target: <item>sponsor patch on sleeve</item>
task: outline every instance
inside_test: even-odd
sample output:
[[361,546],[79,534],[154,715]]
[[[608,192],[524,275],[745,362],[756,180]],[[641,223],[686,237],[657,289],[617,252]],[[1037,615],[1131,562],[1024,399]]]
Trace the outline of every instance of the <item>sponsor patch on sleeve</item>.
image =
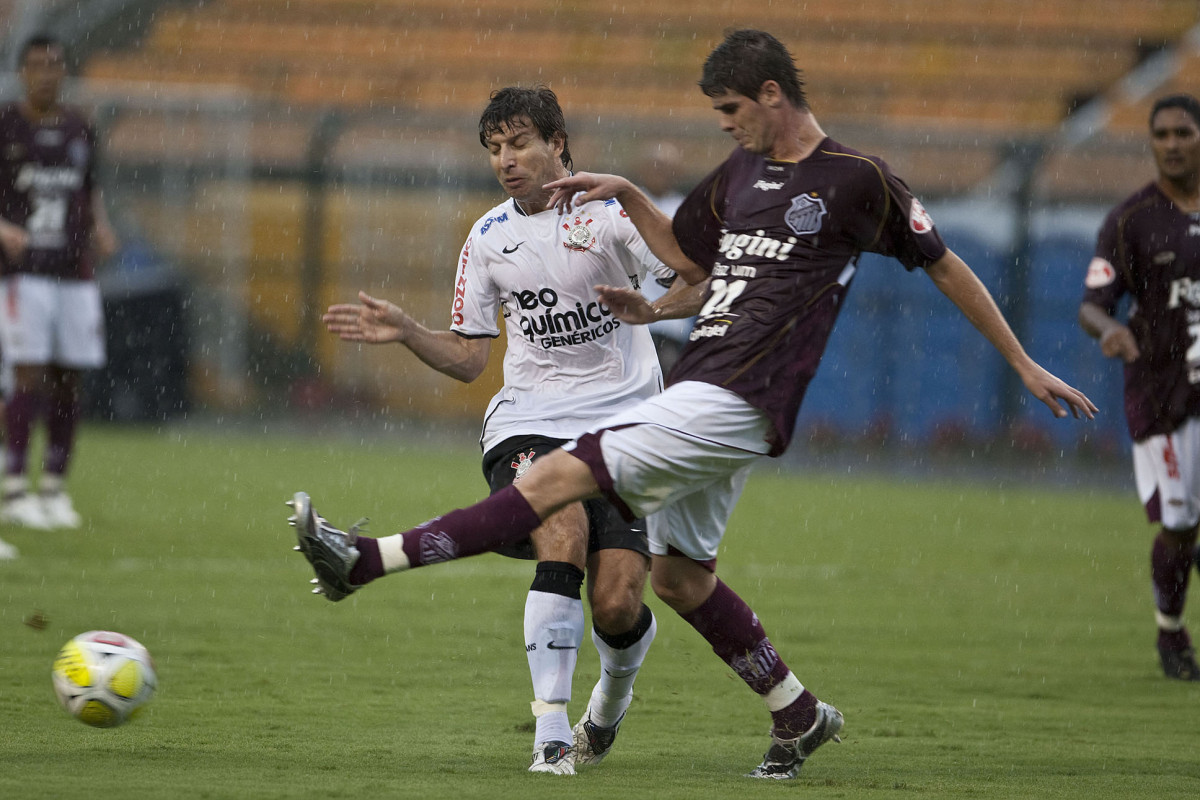
[[1116,277],[1116,270],[1106,259],[1096,257],[1090,262],[1085,280],[1085,286],[1089,289],[1098,289],[1112,284]]
[[932,219],[920,201],[914,197],[910,209],[909,221],[911,230],[915,233],[920,234],[924,234],[930,232],[934,226]]

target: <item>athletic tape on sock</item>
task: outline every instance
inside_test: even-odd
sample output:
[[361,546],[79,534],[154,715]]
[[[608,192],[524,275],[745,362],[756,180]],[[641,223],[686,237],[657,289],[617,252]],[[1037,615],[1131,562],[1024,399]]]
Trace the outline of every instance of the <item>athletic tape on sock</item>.
[[403,548],[403,534],[396,534],[391,536],[383,537],[377,540],[383,567],[386,573],[390,573],[408,569],[410,565],[409,559]]
[[788,706],[798,698],[804,692],[804,687],[793,673],[789,672],[782,681],[762,696],[770,712],[780,711]]
[[1177,632],[1183,629],[1184,625],[1182,620],[1182,616],[1169,616],[1156,609],[1155,613],[1156,623],[1161,630],[1172,632]]
[[532,712],[535,717],[540,717],[546,714],[557,712],[566,713],[567,709],[566,703],[551,703],[536,699],[530,703]]

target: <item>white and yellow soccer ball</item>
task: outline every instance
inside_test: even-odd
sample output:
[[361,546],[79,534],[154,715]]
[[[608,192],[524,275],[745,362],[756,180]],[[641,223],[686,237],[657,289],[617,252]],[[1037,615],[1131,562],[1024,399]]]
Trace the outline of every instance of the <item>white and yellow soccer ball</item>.
[[113,631],[91,631],[76,636],[64,645],[54,660],[52,672],[54,691],[65,710],[83,723],[96,727],[114,727],[122,724],[137,714],[154,693],[157,685],[157,675],[151,656],[145,647],[131,637]]

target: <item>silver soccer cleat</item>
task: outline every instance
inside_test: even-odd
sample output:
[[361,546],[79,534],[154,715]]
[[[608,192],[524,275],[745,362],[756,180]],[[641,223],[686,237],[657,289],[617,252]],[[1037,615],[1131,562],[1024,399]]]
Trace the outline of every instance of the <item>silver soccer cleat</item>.
[[361,520],[345,532],[334,527],[316,513],[307,494],[303,492],[296,492],[293,499],[286,503],[294,512],[288,519],[289,524],[296,528],[298,544],[294,549],[304,554],[317,576],[310,582],[316,586],[312,591],[332,601],[340,601],[361,587],[350,581],[349,574],[361,555],[355,545],[359,531],[367,520]]
[[796,778],[804,762],[817,748],[828,741],[841,742],[839,734],[844,724],[844,717],[836,708],[818,700],[816,722],[808,732],[794,739],[786,739],[773,738],[771,747],[764,756],[763,762],[745,777],[782,780]]

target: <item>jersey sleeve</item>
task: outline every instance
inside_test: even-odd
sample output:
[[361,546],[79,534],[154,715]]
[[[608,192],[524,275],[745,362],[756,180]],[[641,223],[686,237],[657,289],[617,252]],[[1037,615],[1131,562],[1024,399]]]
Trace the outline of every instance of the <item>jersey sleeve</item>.
[[473,236],[466,240],[460,254],[451,312],[451,330],[467,338],[498,337],[500,332],[497,322],[500,302],[497,289],[490,278],[484,259],[478,251],[478,244]]
[[1114,210],[1105,219],[1098,233],[1096,246],[1084,280],[1084,291],[1082,301],[1092,303],[1101,307],[1110,315],[1114,314],[1121,298],[1125,294],[1126,282],[1120,279],[1121,272],[1128,266],[1122,263],[1120,253],[1129,251],[1121,246],[1120,237],[1120,227],[1117,221],[1117,215]]
[[859,233],[873,236],[873,241],[863,249],[895,258],[909,270],[928,267],[942,257],[947,249],[929,214],[904,181],[892,173],[887,164],[879,160],[877,179],[865,181],[869,188],[865,188],[863,208],[879,208],[879,215],[863,215],[864,221],[874,218],[879,226],[876,232],[863,231]]
[[616,200],[605,203],[619,240],[631,257],[641,280],[649,274],[664,281],[672,281],[677,273],[663,264],[653,253],[624,210]]
[[724,202],[724,188],[729,159],[696,185],[679,206],[673,218],[673,232],[681,250],[692,261],[707,271],[711,271],[712,265],[717,261],[723,224]]

